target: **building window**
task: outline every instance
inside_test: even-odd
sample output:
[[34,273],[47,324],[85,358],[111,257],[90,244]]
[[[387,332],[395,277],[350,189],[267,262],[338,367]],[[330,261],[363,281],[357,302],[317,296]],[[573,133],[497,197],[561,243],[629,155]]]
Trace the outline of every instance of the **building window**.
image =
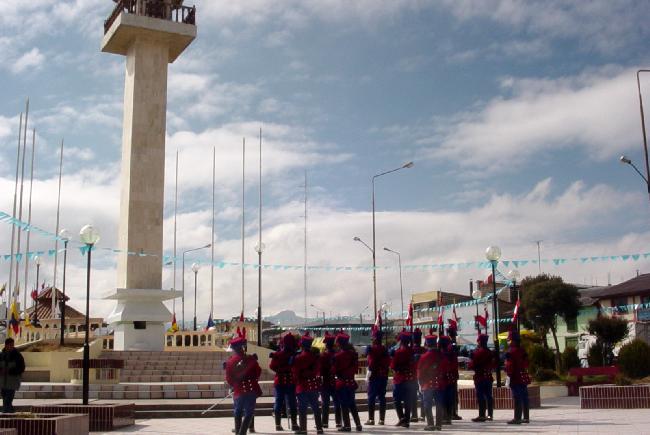
[[577,332],[578,329],[577,324],[577,317],[572,318],[566,319],[567,328],[567,332]]
[[612,301],[612,306],[615,307],[615,313],[620,314],[627,314],[629,310],[628,310],[627,306],[628,302],[628,298],[626,297],[617,297],[619,298],[614,298]]
[[146,328],[146,321],[134,321],[133,323],[134,329],[141,330],[147,329]]

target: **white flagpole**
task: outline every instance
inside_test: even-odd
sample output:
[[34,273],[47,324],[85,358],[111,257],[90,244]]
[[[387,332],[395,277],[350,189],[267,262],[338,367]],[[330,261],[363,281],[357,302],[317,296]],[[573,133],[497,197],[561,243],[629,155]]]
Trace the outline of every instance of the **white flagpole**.
[[211,282],[210,315],[210,319],[214,317],[214,257],[215,233],[215,186],[216,164],[216,147],[213,147],[213,156],[212,179],[212,226],[211,233],[212,231],[211,250],[211,272],[210,276]]
[[[62,137],[61,141],[60,152],[60,161],[59,170],[58,189],[57,204],[56,227],[55,233],[58,237],[59,233],[60,229],[60,208],[61,196],[62,174],[63,152],[64,140]],[[55,252],[54,263],[52,299],[52,313],[54,314],[57,308],[56,294],[57,282],[58,256],[58,238],[55,241]]]
[[[9,319],[9,306],[13,291],[13,278],[14,256],[14,249],[16,226],[12,224],[11,247],[11,252],[9,276],[9,286],[6,290],[7,294],[6,298],[7,302],[6,309],[6,318]],[[16,165],[15,185],[13,205],[12,218],[16,218],[17,195],[18,181],[19,167],[21,152],[21,139],[22,129],[23,113],[21,112],[20,116],[18,137],[18,141]]]
[[308,290],[307,283],[308,285],[307,276],[307,263],[308,247],[307,230],[308,216],[307,212],[308,208],[308,194],[307,173],[307,169],[304,172],[304,266],[303,270],[304,274],[304,315],[305,323],[307,320],[307,294]]
[[[176,259],[177,257],[177,214],[178,192],[178,150],[176,151],[175,170],[175,182],[174,205],[174,222],[173,245],[173,284],[172,288],[175,292],[176,288],[177,279],[176,281],[177,263]],[[176,298],[172,298],[173,310],[173,314],[175,317],[175,312]]]
[[[34,172],[35,143],[35,129],[33,129],[32,146],[31,160],[30,173],[30,185],[29,189],[28,210],[28,224],[31,225],[32,207],[33,176]],[[30,240],[31,232],[28,231],[26,236],[25,261],[24,299],[25,309],[27,306],[27,293],[28,283],[29,263],[29,259],[28,255],[30,247]],[[36,289],[38,292],[38,282],[36,282]]]
[[[20,190],[19,201],[18,219],[22,221],[22,205],[24,185],[24,171],[25,165],[26,143],[26,138],[28,122],[29,100],[27,98],[26,108],[25,123],[23,133],[23,142],[22,161]],[[19,262],[17,258],[16,265],[16,289],[19,290]],[[18,255],[21,251],[20,247],[21,243],[21,231],[18,231],[17,236],[17,247],[16,252]],[[19,300],[19,293],[15,295],[15,300]],[[23,308],[23,310],[26,309],[26,302]],[[26,289],[23,290],[26,292]]]
[[244,253],[245,245],[244,247],[245,241],[245,138],[243,138],[242,149],[242,215],[241,238],[241,306],[241,313],[244,313],[245,307],[245,291],[244,274],[245,252]]

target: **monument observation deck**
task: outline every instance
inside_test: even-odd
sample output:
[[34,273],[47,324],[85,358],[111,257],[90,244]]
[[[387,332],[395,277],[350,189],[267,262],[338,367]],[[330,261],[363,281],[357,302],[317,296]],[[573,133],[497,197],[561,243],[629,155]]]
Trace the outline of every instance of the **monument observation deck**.
[[187,24],[195,25],[195,18],[196,8],[182,5],[182,0],[114,0],[116,5],[111,14],[104,23],[104,32],[107,33],[116,18],[122,13],[147,16],[153,18],[164,19]]

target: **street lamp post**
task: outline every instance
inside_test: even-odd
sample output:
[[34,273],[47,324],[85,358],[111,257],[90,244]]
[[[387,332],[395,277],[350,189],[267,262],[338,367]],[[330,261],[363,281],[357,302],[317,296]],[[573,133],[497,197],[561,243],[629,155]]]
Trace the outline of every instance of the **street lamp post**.
[[403,292],[402,275],[402,271],[401,254],[398,252],[390,249],[384,246],[384,250],[395,254],[398,256],[399,273],[400,289],[401,312],[400,317],[403,324],[404,318],[404,307]]
[[91,259],[91,255],[93,247],[100,239],[100,233],[91,225],[85,225],[80,231],[80,236],[81,242],[85,244],[87,249],[87,266],[86,289],[86,301],[85,324],[85,334],[83,350],[83,378],[82,401],[83,405],[88,405],[89,393],[89,332],[90,328],[89,313],[90,285]]
[[260,236],[260,240],[255,246],[255,250],[258,254],[258,301],[257,324],[257,345],[261,347],[262,345],[262,253],[265,248],[265,244],[261,242],[261,234]]
[[519,308],[515,306],[517,310],[516,323],[516,330],[518,334],[520,331],[520,314],[519,310],[521,310],[520,293],[517,287],[517,281],[520,276],[520,272],[515,269],[508,271],[507,277],[511,280],[512,284],[512,288],[515,293],[516,297],[516,303],[519,302]]
[[64,346],[65,340],[65,318],[66,278],[67,254],[67,248],[70,237],[69,233],[66,229],[62,229],[59,233],[59,237],[63,239],[64,245],[63,269],[62,288],[62,299],[60,302],[60,346]]
[[197,307],[197,278],[200,267],[198,263],[193,263],[191,267],[192,272],[194,272],[194,306],[193,327],[193,331],[197,331],[197,315],[196,311]]
[[184,273],[185,267],[185,255],[190,252],[208,248],[212,246],[211,243],[200,247],[187,250],[182,253],[182,297],[181,295],[182,301],[182,329],[185,330],[185,311],[184,307],[185,295],[185,277]]
[[380,177],[400,170],[410,168],[414,166],[414,162],[408,162],[400,167],[374,175],[372,178],[372,244],[373,274],[373,289],[374,311],[376,314],[377,310],[377,293],[376,270],[376,241],[375,218],[375,180]]
[[[375,253],[373,248],[372,248],[366,243],[361,239],[359,237],[355,236],[354,238],[353,236],[353,240],[362,244],[372,253],[373,261],[373,265],[374,265],[375,257]],[[375,270],[373,266],[373,268],[373,284],[376,284],[376,279]],[[375,303],[376,301],[376,286],[373,286],[374,294],[373,292]]]
[[492,269],[493,295],[493,326],[494,342],[497,365],[496,369],[497,387],[501,387],[501,366],[498,333],[498,312],[496,286],[496,266],[501,256],[501,251],[499,247],[495,246],[491,246],[486,249],[486,258],[490,261]]
[[644,152],[646,171],[646,176],[645,178],[649,196],[650,198],[650,183],[647,182],[650,177],[650,169],[648,153],[647,140],[644,111],[642,97],[640,81],[640,74],[643,72],[648,73],[650,70],[645,69],[641,69],[637,71],[637,83],[640,109],[641,123],[643,139]]

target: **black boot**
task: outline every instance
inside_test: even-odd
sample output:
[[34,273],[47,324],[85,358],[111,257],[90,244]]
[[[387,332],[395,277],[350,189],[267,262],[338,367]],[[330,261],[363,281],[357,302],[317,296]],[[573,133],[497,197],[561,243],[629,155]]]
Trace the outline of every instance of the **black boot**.
[[329,407],[323,406],[322,411],[321,423],[323,428],[328,428],[329,424],[328,419],[329,421]]
[[237,432],[237,435],[246,435],[250,426],[253,416],[249,416],[243,418],[239,432]]
[[375,424],[374,420],[375,408],[375,403],[370,403],[369,401],[368,406],[368,419],[365,423],[365,425],[370,426]]
[[529,412],[529,406],[523,405],[523,418],[522,423],[526,423],[526,424],[530,423]]
[[314,419],[317,432],[317,434],[322,434],[324,433],[323,428],[323,426],[320,413],[317,409],[314,413]]
[[283,426],[282,428],[281,422],[282,418],[280,414],[276,414],[275,416],[274,414],[275,424],[275,430],[278,431],[283,431]]
[[343,427],[342,426],[342,416],[341,407],[340,405],[338,406],[335,405],[335,424],[337,428]]
[[435,406],[436,411],[435,418],[435,425],[437,430],[441,430],[444,418],[444,408],[440,402],[436,401]]
[[417,399],[416,399],[411,403],[410,412],[411,410],[411,415],[409,420],[411,423],[415,423],[419,421],[418,414],[418,406]]
[[251,421],[248,429],[249,433],[256,433],[255,428],[255,419],[254,414],[251,419]]
[[295,432],[295,431],[299,430],[299,426],[298,425],[296,411],[290,411],[291,426],[291,430]]
[[479,412],[479,416],[471,420],[474,422],[484,422],[486,421],[485,412],[486,410],[485,401],[482,400],[478,402]]
[[404,407],[404,422],[402,425],[402,427],[408,428],[410,426],[410,422],[411,410],[410,405]]
[[424,415],[426,420],[426,425],[424,429],[424,431],[434,431],[436,430],[435,421],[434,423],[433,413],[431,409],[425,410],[425,411]]
[[242,416],[235,416],[235,427],[233,432],[236,434],[239,434],[242,423]]
[[493,397],[492,399],[491,397],[487,399],[487,420],[489,421],[493,421]]
[[295,434],[307,434],[307,417],[306,413],[300,413],[299,416],[299,429],[294,431]]
[[356,431],[358,432],[362,431],[362,427],[359,415],[356,406],[355,406],[349,410],[352,416],[356,426]]
[[342,421],[342,425],[338,430],[338,432],[351,432],[350,416],[348,408],[342,408],[341,411]]
[[379,413],[379,418],[378,425],[384,425],[385,419],[386,409],[386,405],[384,404],[385,405],[380,404]]
[[518,425],[521,424],[521,419],[522,409],[521,404],[517,401],[515,401],[514,412],[514,418],[506,423],[510,424],[514,424]]

